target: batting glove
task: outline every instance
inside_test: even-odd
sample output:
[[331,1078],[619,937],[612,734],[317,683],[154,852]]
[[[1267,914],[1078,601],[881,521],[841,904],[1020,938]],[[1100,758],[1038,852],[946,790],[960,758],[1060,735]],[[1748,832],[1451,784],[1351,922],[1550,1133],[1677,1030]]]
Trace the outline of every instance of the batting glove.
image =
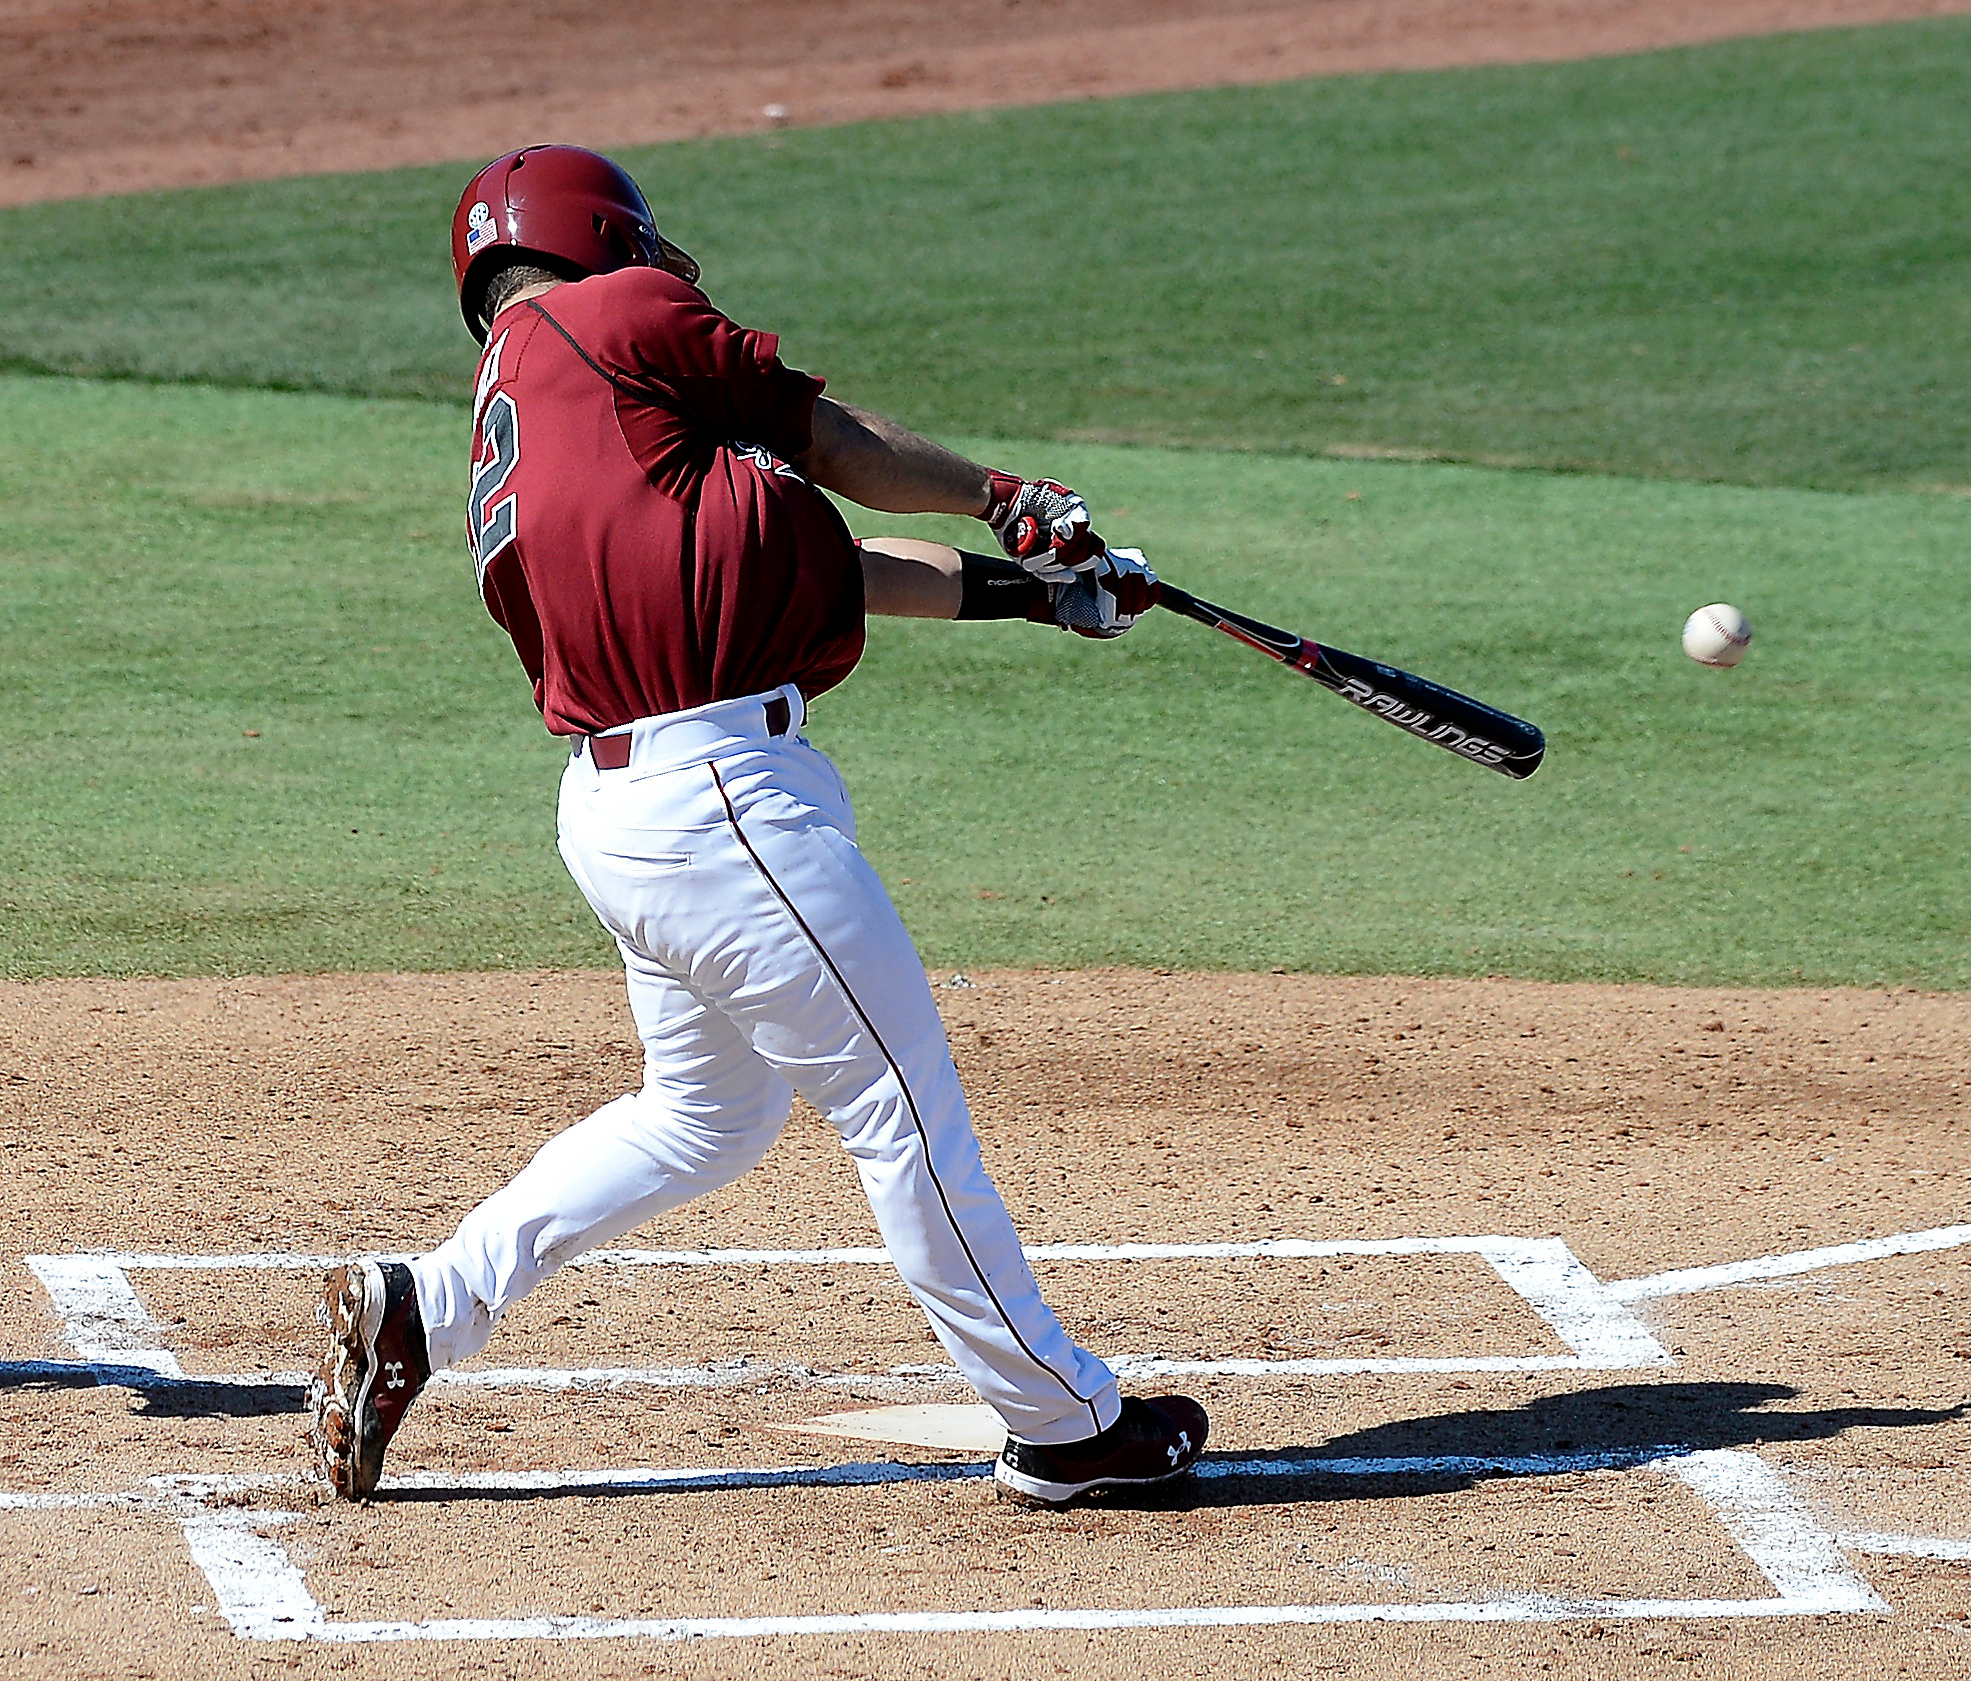
[[1090,527],[1088,507],[1082,497],[1064,485],[1049,480],[1027,481],[995,470],[989,474],[989,501],[983,517],[1008,555],[1035,576],[1051,583],[1065,583],[1071,576],[1095,570],[1103,552],[1103,543]]
[[1061,627],[1090,638],[1111,639],[1122,635],[1159,601],[1161,585],[1138,549],[1105,549],[1093,571],[1073,575],[1067,582],[1052,587],[1054,621]]

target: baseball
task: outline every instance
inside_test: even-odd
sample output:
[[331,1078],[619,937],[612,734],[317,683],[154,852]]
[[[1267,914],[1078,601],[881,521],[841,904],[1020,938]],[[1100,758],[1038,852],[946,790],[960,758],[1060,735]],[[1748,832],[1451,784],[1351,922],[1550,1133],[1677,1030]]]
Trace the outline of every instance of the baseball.
[[1745,655],[1752,635],[1751,627],[1740,610],[1728,604],[1718,603],[1701,608],[1689,617],[1682,632],[1682,649],[1690,659],[1704,665],[1723,668],[1737,665]]

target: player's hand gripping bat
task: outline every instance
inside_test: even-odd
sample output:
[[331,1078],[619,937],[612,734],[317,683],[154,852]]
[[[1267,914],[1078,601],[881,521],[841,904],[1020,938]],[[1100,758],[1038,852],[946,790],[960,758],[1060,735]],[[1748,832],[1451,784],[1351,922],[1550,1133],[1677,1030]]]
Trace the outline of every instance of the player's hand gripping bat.
[[1516,780],[1530,777],[1542,762],[1546,741],[1534,725],[1407,672],[1328,647],[1197,598],[1162,580],[1158,604],[1220,631],[1307,676],[1366,711],[1422,739]]

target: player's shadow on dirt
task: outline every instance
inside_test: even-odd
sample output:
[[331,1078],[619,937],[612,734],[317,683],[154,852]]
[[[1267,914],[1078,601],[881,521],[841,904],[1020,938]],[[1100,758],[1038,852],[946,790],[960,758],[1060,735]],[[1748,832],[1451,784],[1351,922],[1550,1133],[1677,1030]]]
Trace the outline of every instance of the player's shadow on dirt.
[[[1971,1411],[1971,1405],[1939,1409],[1865,1406],[1765,1411],[1800,1392],[1779,1384],[1689,1382],[1614,1386],[1540,1398],[1510,1409],[1472,1409],[1391,1422],[1310,1447],[1246,1454],[1208,1453],[1198,1476],[1137,1491],[1099,1490],[1086,1500],[1108,1509],[1169,1511],[1317,1503],[1345,1499],[1392,1499],[1465,1489],[1495,1476],[1570,1475],[1593,1469],[1628,1467],[1702,1450],[1831,1438],[1855,1428],[1918,1428],[1951,1422]],[[391,1502],[530,1501],[574,1498],[687,1499],[700,1493],[799,1486],[874,1486],[888,1483],[973,1482],[988,1471],[982,1464],[902,1462],[891,1469],[879,1463],[833,1470],[705,1471],[688,1479],[632,1483],[556,1479],[547,1484],[387,1488],[377,1498]],[[843,1479],[841,1469],[870,1473]]]
[[169,1418],[224,1417],[251,1418],[302,1414],[307,1410],[308,1386],[297,1383],[272,1383],[248,1385],[181,1379],[168,1384],[143,1387],[137,1409],[142,1416]]
[[142,1416],[169,1418],[220,1417],[249,1418],[301,1413],[306,1408],[307,1386],[293,1383],[246,1384],[163,1376],[143,1366],[121,1366],[111,1362],[0,1361],[0,1391],[122,1388],[134,1391],[138,1397],[135,1411]]
[[[1609,1386],[1534,1399],[1521,1407],[1448,1412],[1392,1422],[1334,1438],[1317,1449],[1222,1457],[1223,1470],[1155,1492],[1158,1506],[1204,1508],[1441,1492],[1469,1487],[1504,1470],[1490,1465],[1393,1466],[1383,1473],[1362,1464],[1366,1461],[1512,1460],[1512,1474],[1539,1474],[1548,1459],[1555,1475],[1589,1468],[1598,1460],[1616,1466],[1685,1452],[1832,1438],[1856,1428],[1889,1429],[1935,1426],[1963,1417],[1971,1406],[1936,1409],[1858,1405],[1794,1410],[1772,1407],[1799,1395],[1795,1388],[1772,1383],[1688,1382]],[[1346,1471],[1322,1470],[1322,1461],[1353,1461]],[[1305,1476],[1285,1468],[1305,1461]]]

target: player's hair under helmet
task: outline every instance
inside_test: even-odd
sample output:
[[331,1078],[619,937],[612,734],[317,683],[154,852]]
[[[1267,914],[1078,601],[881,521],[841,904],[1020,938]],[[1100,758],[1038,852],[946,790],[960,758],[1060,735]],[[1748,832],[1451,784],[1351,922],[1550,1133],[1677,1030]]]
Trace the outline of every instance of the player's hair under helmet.
[[643,193],[623,168],[598,153],[574,146],[550,145],[510,152],[484,166],[466,186],[452,222],[452,260],[462,316],[477,341],[484,343],[488,328],[481,315],[491,275],[515,260],[528,261],[572,279],[633,266],[663,267],[695,284],[699,274],[697,263],[659,233]]

